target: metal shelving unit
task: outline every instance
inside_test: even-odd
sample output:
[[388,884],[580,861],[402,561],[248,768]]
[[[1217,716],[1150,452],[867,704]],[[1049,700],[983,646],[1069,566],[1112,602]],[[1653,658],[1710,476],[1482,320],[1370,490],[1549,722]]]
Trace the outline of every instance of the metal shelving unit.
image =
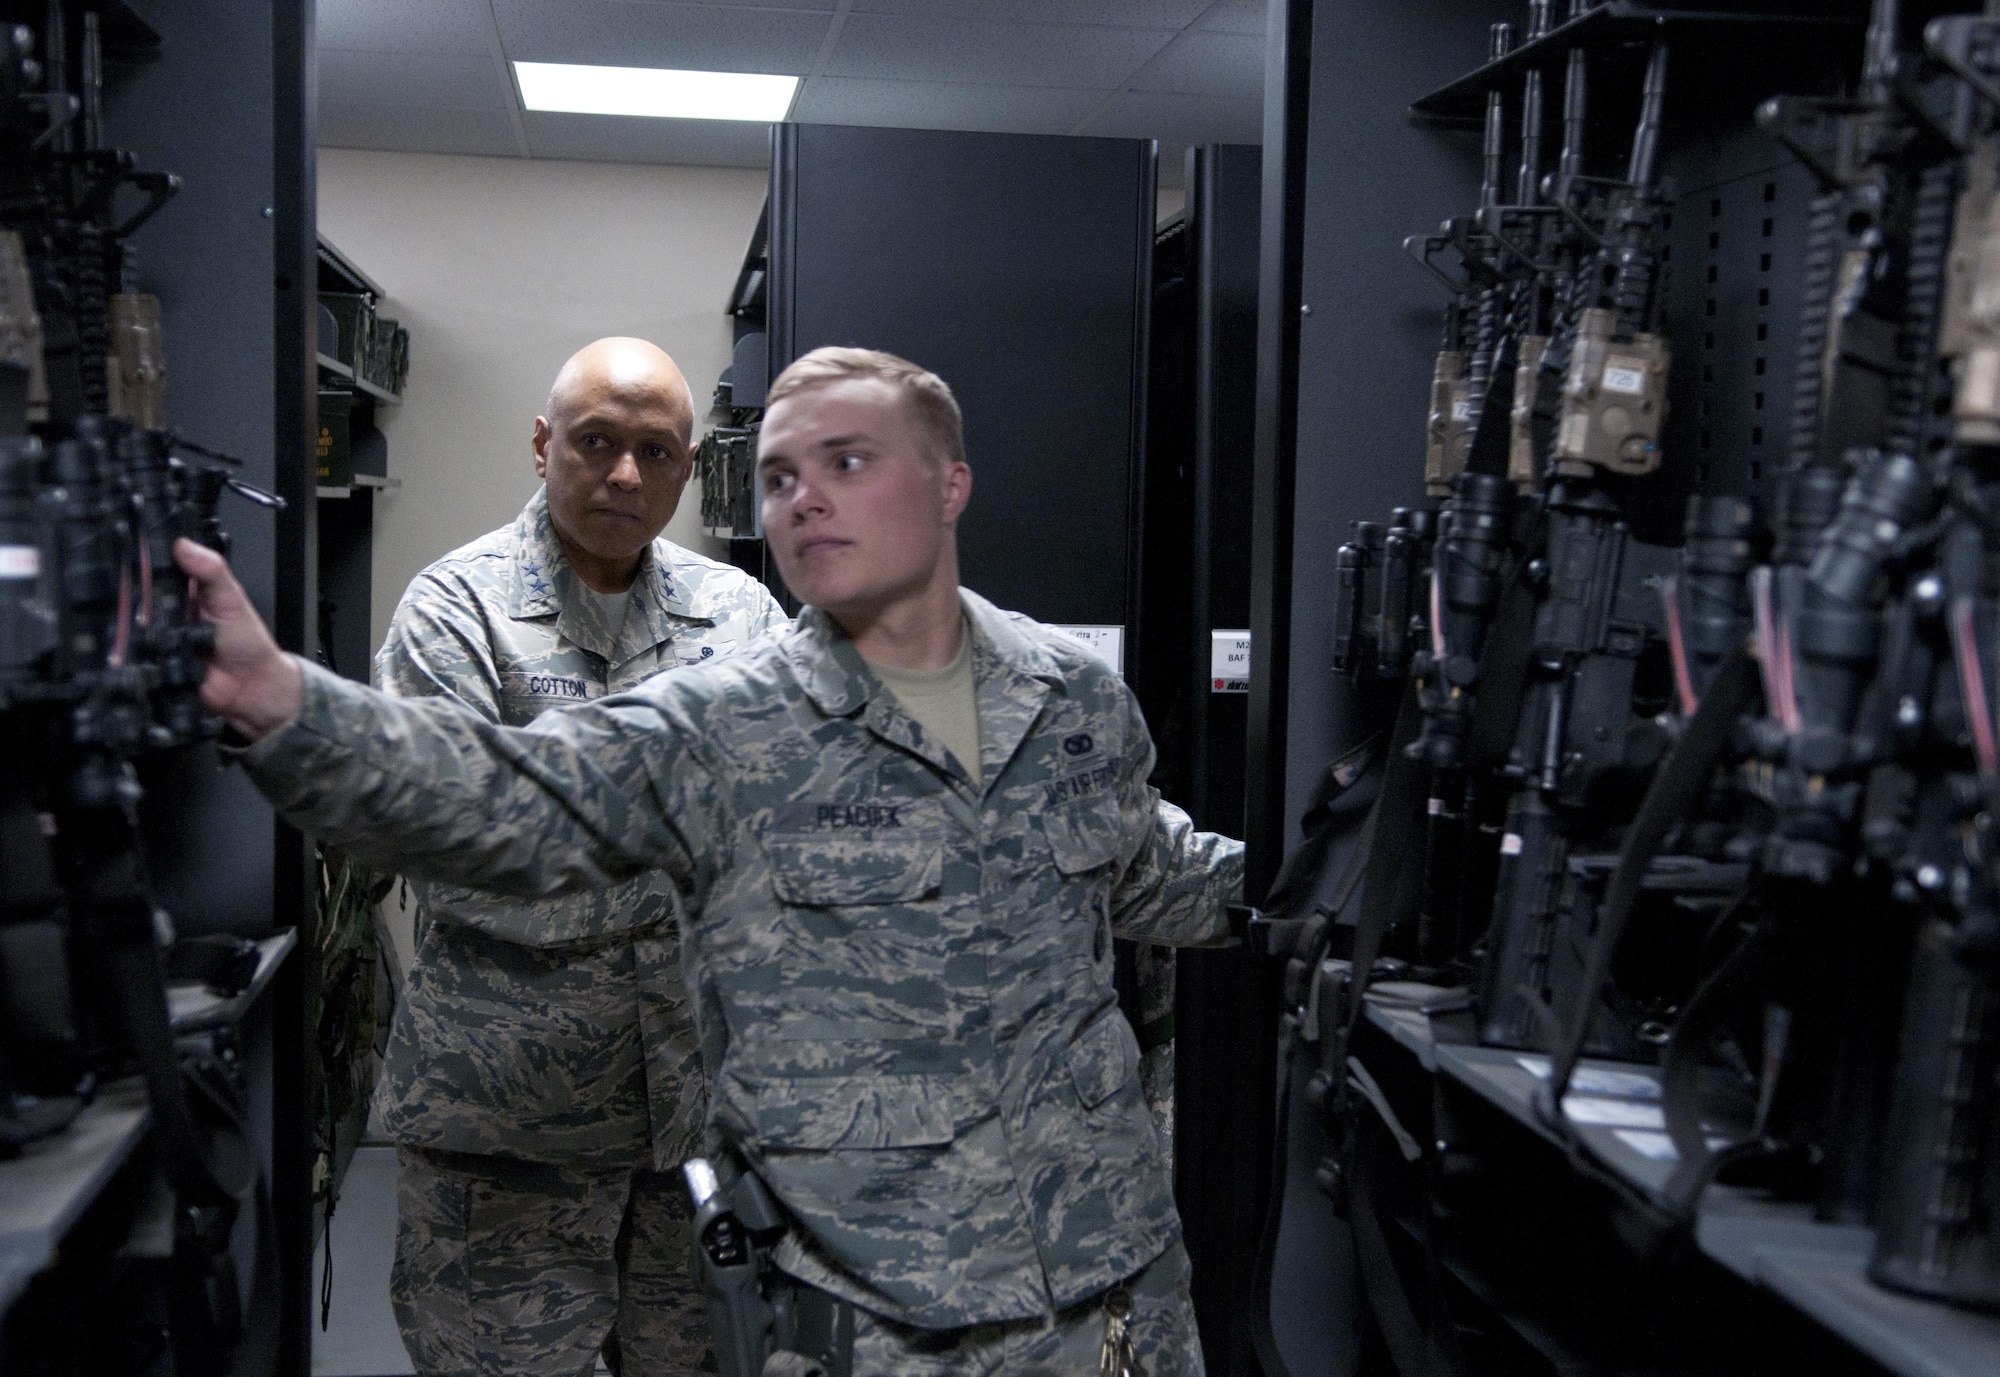
[[169,981],[167,988],[169,1015],[174,1032],[178,1035],[241,1023],[274,981],[281,965],[297,945],[297,930],[287,929],[263,939],[258,943],[259,961],[251,980],[242,990],[231,996],[221,996],[201,983]]
[[329,290],[328,277],[335,279],[330,289],[368,293],[378,298],[388,295],[383,288],[370,277],[337,248],[322,236],[317,239],[317,261],[319,269],[321,290]]
[[[1446,295],[1405,259],[1403,242],[1479,205],[1486,141],[1468,135],[1498,94],[1503,202],[1512,203],[1529,73],[1543,74],[1542,172],[1554,168],[1569,55],[1587,54],[1588,111],[1575,141],[1586,177],[1615,178],[1627,162],[1648,57],[1662,40],[1671,54],[1657,168],[1673,200],[1660,225],[1661,323],[1674,357],[1659,473],[1634,481],[1629,548],[1677,546],[1688,493],[1761,494],[1790,451],[1790,379],[1798,359],[1814,173],[1757,119],[1771,96],[1838,99],[1854,90],[1871,6],[1858,0],[1603,0],[1532,40],[1507,47],[1492,25],[1524,32],[1533,16],[1526,1],[1272,0],[1259,370],[1255,630],[1249,748],[1249,894],[1261,903],[1331,764],[1367,735],[1368,687],[1328,675],[1339,548],[1353,524],[1422,501],[1420,464]],[[1476,1046],[1472,1013],[1416,1008],[1442,991],[1391,990],[1371,999],[1350,1051],[1378,1083],[1386,1115],[1357,1090],[1334,1121],[1320,1095],[1345,1068],[1297,1053],[1281,1132],[1282,1210],[1270,1261],[1272,1330],[1298,1377],[1387,1370],[1391,1347],[1418,1330],[1417,1363],[1402,1368],[1486,1373],[1961,1374],[2000,1372],[2000,1317],[1880,1287],[1868,1279],[1874,1231],[1831,1212],[1867,1208],[1860,1190],[1840,1201],[1792,1159],[1736,1161],[1679,1227],[1656,1208],[1677,1165],[1664,1127],[1656,1068],[1586,1060],[1579,1115],[1558,1132],[1540,1117],[1536,1053]],[[1737,1140],[1754,1107],[1718,1073],[1703,1106],[1712,1137]],[[1462,901],[1470,948],[1493,908],[1483,888]],[[1905,47],[1933,13],[1976,5],[1903,7]],[[1427,843],[1398,835],[1396,858],[1414,865]],[[1371,1210],[1385,1250],[1360,1239]],[[1401,929],[1386,952],[1414,960]],[[1256,1370],[1241,1357],[1210,1372]]]
[[[353,368],[322,350],[315,351],[319,381],[353,393],[354,401],[350,416],[351,482],[316,484],[319,526],[318,601],[321,649],[335,670],[363,680],[367,677],[372,569],[373,498],[379,493],[399,489],[402,482],[389,474],[388,445],[380,425],[380,408],[400,406],[402,396],[356,374]],[[381,301],[387,295],[382,286],[323,236],[316,241],[317,290],[329,292],[364,293]]]
[[54,1262],[63,1239],[138,1148],[150,1127],[151,1113],[142,1083],[136,1076],[101,1088],[94,1102],[60,1133],[27,1146],[20,1157],[0,1164],[0,1310],[13,1305],[38,1273]]
[[1491,90],[1517,90],[1529,70],[1558,74],[1573,48],[1597,51],[1667,39],[1687,63],[1701,63],[1706,76],[1732,54],[1754,53],[1761,84],[1782,86],[1803,41],[1823,39],[1829,31],[1859,30],[1862,18],[1853,12],[1827,13],[1829,6],[1800,4],[1794,12],[1740,12],[1703,7],[1639,3],[1634,0],[1608,0],[1600,5],[1419,98],[1410,107],[1412,115],[1446,124],[1477,128],[1482,118],[1485,96]]
[[366,379],[359,378],[348,365],[320,351],[316,356],[316,363],[322,373],[345,384],[383,404],[400,405],[402,401],[401,396]]
[[[306,606],[313,535],[308,492],[314,372],[307,364],[312,148],[309,99],[310,5],[188,7],[154,0],[51,4],[12,0],[0,17],[33,31],[36,59],[48,67],[51,11],[67,20],[69,54],[88,52],[89,15],[102,39],[102,148],[129,150],[136,170],[174,174],[179,190],[129,235],[131,287],[164,302],[161,333],[172,427],[192,443],[242,457],[241,477],[288,500],[276,515],[229,501],[220,512],[237,572],[287,650],[311,651]],[[199,1016],[178,1029],[191,1040],[224,1023],[214,1042],[233,1054],[248,1148],[267,1190],[234,1250],[237,1274],[276,1333],[276,1355],[242,1350],[236,1370],[254,1374],[308,1372],[309,1194],[302,1137],[306,1035],[291,945],[304,913],[304,848],[263,802],[201,745],[148,760],[138,822],[145,839],[148,890],[182,938],[228,933],[259,939],[264,951],[253,990],[233,1001],[201,996]],[[152,1284],[131,1261],[162,1262],[174,1235],[149,1138],[157,1129],[142,1081],[107,1063],[93,1098],[70,1123],[0,1162],[0,1358],[7,1371],[112,1370],[85,1353],[149,1318],[129,1308]],[[80,1013],[95,1018],[105,997],[102,970],[78,967],[74,991]]]
[[[1874,1233],[1865,1226],[1819,1222],[1807,1204],[1774,1201],[1745,1188],[1712,1184],[1700,1199],[1692,1239],[1700,1254],[1759,1294],[1811,1320],[1885,1369],[1905,1377],[1988,1377],[2000,1363],[2000,1316],[1946,1306],[1882,1288],[1865,1275]],[[1479,1097],[1522,1131],[1557,1149],[1565,1145],[1537,1111],[1535,1096],[1548,1067],[1545,1056],[1454,1041],[1464,1034],[1422,1012],[1395,988],[1366,996],[1366,1017],[1426,1074]],[[1658,1201],[1676,1162],[1660,1118],[1660,1070],[1650,1065],[1585,1059],[1565,1101],[1571,1126],[1594,1162]],[[1498,1286],[1504,1278],[1475,1278]]]
[[[388,295],[382,287],[336,247],[321,236],[316,241],[317,291],[364,294],[379,301]],[[402,400],[401,395],[357,374],[354,368],[321,349],[316,352],[316,362],[323,381],[330,379],[376,403],[398,406]],[[367,418],[372,428],[373,416],[369,412]]]
[[401,480],[368,474],[356,474],[351,485],[318,485],[316,495],[321,498],[332,498],[337,499],[351,497],[356,488],[379,490],[396,490],[402,488]]
[[[72,1122],[55,1134],[26,1146],[19,1157],[0,1162],[0,1312],[19,1299],[36,1276],[55,1262],[66,1236],[131,1160],[144,1141],[153,1120],[142,1080],[135,1076],[107,1083]],[[243,1026],[270,990],[297,943],[296,930],[286,929],[259,940],[259,964],[246,988],[227,998],[195,982],[170,982],[167,991],[172,1030],[179,1037],[227,1026]]]

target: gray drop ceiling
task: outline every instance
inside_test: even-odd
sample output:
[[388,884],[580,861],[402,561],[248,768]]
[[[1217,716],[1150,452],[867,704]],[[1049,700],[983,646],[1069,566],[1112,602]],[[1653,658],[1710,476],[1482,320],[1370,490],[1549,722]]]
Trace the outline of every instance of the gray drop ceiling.
[[803,122],[1152,138],[1160,140],[1162,184],[1180,185],[1181,151],[1194,142],[1261,142],[1265,0],[705,0],[318,0],[319,141],[323,146],[522,157],[760,167],[768,161],[768,125],[524,112],[507,63],[520,60],[796,74],[804,78],[791,118]]

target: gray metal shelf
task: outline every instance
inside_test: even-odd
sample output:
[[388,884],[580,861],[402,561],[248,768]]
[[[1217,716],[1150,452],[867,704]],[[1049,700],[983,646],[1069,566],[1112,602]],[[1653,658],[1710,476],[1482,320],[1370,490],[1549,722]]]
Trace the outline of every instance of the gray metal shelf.
[[[1865,1227],[1815,1221],[1808,1205],[1772,1202],[1745,1190],[1714,1184],[1701,1196],[1694,1237],[1700,1251],[1730,1272],[1781,1299],[1886,1368],[1905,1377],[1989,1377],[2000,1370],[2000,1316],[1946,1306],[1881,1288],[1865,1276],[1874,1235]],[[1652,1126],[1658,1106],[1659,1070],[1652,1066],[1585,1059],[1565,1103],[1574,1111],[1579,1098],[1592,1102],[1586,1112],[1629,1122],[1575,1124],[1578,1134],[1599,1162],[1657,1199],[1676,1163],[1661,1131]],[[1547,1062],[1531,1054],[1437,1040],[1428,1015],[1370,994],[1366,1001],[1367,1019],[1415,1057],[1421,1066],[1470,1090],[1536,1135],[1552,1143],[1559,1141],[1535,1111],[1534,1096],[1542,1078],[1530,1066]]]
[[369,396],[379,402],[390,405],[400,405],[402,400],[400,395],[357,375],[349,365],[324,353],[316,353],[316,361],[319,368],[339,381]]
[[369,474],[355,474],[351,485],[319,485],[316,489],[316,495],[320,498],[338,499],[351,497],[356,488],[365,488],[381,490],[394,490],[402,487],[401,480]]
[[353,376],[352,383],[355,388],[381,403],[391,405],[400,405],[402,400],[400,395],[359,376]]
[[322,235],[316,238],[317,259],[321,279],[320,290],[327,290],[325,279],[330,275],[335,279],[335,290],[366,293],[378,298],[386,295],[382,288]]
[[1687,5],[1639,3],[1634,0],[1607,0],[1580,16],[1555,26],[1543,38],[1524,42],[1504,55],[1416,100],[1410,107],[1414,115],[1475,126],[1480,117],[1486,93],[1497,88],[1517,90],[1527,70],[1560,71],[1569,50],[1577,48],[1594,51],[1660,40],[1672,41],[1683,58],[1691,51],[1706,64],[1724,55],[1741,55],[1746,45],[1761,45],[1773,50],[1773,61],[1829,34],[1843,34],[1857,29],[1863,16],[1853,13],[1813,13],[1810,6],[1762,5],[1708,9]]
[[[133,1076],[101,1087],[94,1101],[61,1131],[25,1147],[18,1158],[0,1162],[0,1313],[20,1297],[34,1276],[53,1263],[63,1238],[130,1157],[151,1126],[151,1113],[142,1079]],[[172,1031],[183,1035],[240,1021],[269,989],[277,972],[298,941],[295,930],[288,929],[260,941],[259,964],[248,987],[233,997],[221,998],[202,985],[178,983],[167,986]]]
[[259,941],[259,964],[249,984],[238,994],[225,998],[201,984],[189,982],[170,982],[166,988],[172,1030],[177,1034],[185,1034],[241,1021],[270,985],[283,961],[297,944],[296,929],[286,929]]
[[0,1163],[0,1312],[17,1300],[34,1276],[52,1263],[63,1238],[130,1156],[149,1128],[151,1115],[142,1083],[135,1077],[102,1087],[95,1100],[63,1131],[26,1147],[18,1158]]

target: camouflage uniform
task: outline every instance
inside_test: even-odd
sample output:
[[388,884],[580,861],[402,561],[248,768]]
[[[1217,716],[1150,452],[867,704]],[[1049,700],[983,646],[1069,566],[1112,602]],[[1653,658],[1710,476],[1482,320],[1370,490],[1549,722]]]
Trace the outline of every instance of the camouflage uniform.
[[292,820],[376,865],[543,896],[663,869],[684,896],[684,942],[706,1063],[715,1071],[709,1128],[757,1168],[799,1227],[778,1248],[782,1268],[884,1320],[971,1345],[982,1327],[1058,1316],[1137,1274],[1179,1243],[1179,1219],[1139,1081],[1136,1040],[1114,1001],[1112,935],[1165,944],[1228,941],[1223,906],[1241,890],[1241,845],[1199,832],[1146,783],[1155,755],[1133,695],[1100,660],[1051,631],[967,593],[986,782],[980,788],[907,716],[825,615],[810,610],[790,632],[726,660],[650,680],[631,692],[511,730],[423,704],[390,703],[307,665],[298,718],[244,753],[257,783]]
[[1176,953],[1169,947],[1141,945],[1135,948],[1136,1030],[1141,1048],[1140,1077],[1143,1093],[1160,1139],[1169,1175],[1173,1170],[1175,1103],[1175,1065],[1174,1024],[1177,977]]
[[[697,1149],[706,1096],[679,959],[673,888],[656,872],[608,889],[528,903],[445,885],[419,885],[422,927],[417,957],[392,1032],[379,1099],[383,1122],[399,1143],[401,1218],[392,1293],[406,1344],[421,1372],[576,1373],[616,1321],[628,1374],[695,1373],[705,1348],[706,1314],[687,1274],[686,1205],[671,1169]],[[522,726],[553,706],[602,698],[669,668],[726,654],[788,621],[768,591],[741,572],[655,539],[636,578],[623,628],[605,626],[597,606],[579,595],[539,490],[514,523],[439,559],[410,584],[376,662],[377,683],[396,697],[449,696],[490,722]],[[628,1264],[613,1251],[636,1235],[657,1241]]]
[[[1105,1296],[1100,1295],[1050,1316],[980,1325],[946,1333],[918,1330],[857,1310],[852,1370],[856,1377],[986,1377],[999,1372],[1011,1377],[1097,1377],[1106,1329]],[[1140,1370],[1150,1377],[1201,1377],[1203,1369],[1188,1291],[1189,1263],[1184,1249],[1178,1242],[1122,1285],[1128,1302],[1127,1327]]]

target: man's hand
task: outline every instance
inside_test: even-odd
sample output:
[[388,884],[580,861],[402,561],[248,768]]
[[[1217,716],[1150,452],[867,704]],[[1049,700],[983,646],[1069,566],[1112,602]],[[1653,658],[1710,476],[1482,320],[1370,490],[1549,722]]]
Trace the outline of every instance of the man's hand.
[[214,627],[216,643],[199,693],[204,706],[245,737],[253,741],[288,723],[300,709],[303,679],[297,663],[279,648],[221,555],[184,537],[174,543],[175,560],[194,583],[196,604],[203,620]]

